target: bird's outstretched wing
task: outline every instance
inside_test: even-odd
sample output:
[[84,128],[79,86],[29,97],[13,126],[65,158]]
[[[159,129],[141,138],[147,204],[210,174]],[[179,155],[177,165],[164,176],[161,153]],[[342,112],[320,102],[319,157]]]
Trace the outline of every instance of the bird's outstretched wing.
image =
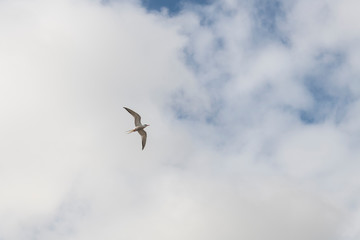
[[144,148],[146,143],[147,137],[147,133],[142,129],[137,131],[139,132],[138,133],[141,135],[142,139],[142,151]]
[[138,127],[136,126],[140,126],[142,125],[141,122],[141,116],[139,114],[132,110],[128,108],[124,107],[125,111],[126,110],[134,117],[135,121],[135,126]]

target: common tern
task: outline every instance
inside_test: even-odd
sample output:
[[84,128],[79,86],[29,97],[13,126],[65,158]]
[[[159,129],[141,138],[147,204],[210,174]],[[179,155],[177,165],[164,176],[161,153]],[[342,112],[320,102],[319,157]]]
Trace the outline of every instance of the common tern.
[[128,131],[126,132],[129,133],[136,132],[136,131],[141,135],[142,139],[142,150],[144,149],[146,142],[147,138],[147,134],[144,129],[145,128],[151,125],[146,124],[142,124],[141,121],[141,117],[139,114],[132,110],[126,107],[123,108],[128,111],[134,118],[135,122],[135,128]]

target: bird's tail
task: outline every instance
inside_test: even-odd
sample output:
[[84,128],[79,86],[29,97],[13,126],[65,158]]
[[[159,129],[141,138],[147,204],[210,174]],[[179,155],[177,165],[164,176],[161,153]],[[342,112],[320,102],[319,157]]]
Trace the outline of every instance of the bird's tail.
[[126,131],[128,134],[134,132],[136,131],[133,129]]

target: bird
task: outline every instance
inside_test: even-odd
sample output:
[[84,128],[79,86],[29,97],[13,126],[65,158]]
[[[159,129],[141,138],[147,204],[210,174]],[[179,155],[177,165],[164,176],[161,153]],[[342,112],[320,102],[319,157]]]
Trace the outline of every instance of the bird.
[[146,142],[147,138],[147,134],[144,129],[145,128],[151,125],[146,124],[142,124],[141,121],[141,117],[139,114],[132,110],[126,107],[123,108],[128,111],[134,118],[135,122],[135,128],[128,131],[126,132],[129,133],[136,132],[136,131],[141,135],[142,139],[142,150],[144,149]]

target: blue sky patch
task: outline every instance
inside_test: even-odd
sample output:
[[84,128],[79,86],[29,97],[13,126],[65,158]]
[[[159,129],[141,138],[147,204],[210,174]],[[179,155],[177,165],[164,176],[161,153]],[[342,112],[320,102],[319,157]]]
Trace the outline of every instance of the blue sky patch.
[[333,80],[333,76],[341,67],[345,61],[345,56],[341,52],[326,50],[321,51],[315,55],[316,65],[312,73],[306,76],[304,82],[306,88],[310,94],[314,101],[314,103],[312,107],[308,109],[303,109],[299,111],[300,119],[307,124],[314,124],[323,122],[329,117],[334,117],[337,122],[345,115],[347,105],[351,102],[351,95],[347,88],[334,85]]
[[255,0],[254,3],[253,20],[254,18],[254,42],[262,42],[267,39],[276,40],[283,44],[287,46],[291,43],[289,39],[279,26],[279,22],[286,20],[286,12],[281,1],[275,0]]
[[159,11],[163,8],[164,8],[168,9],[170,14],[175,14],[181,11],[183,5],[187,3],[191,3],[203,5],[203,4],[207,4],[211,1],[209,0],[142,0],[142,3],[145,8],[151,11],[156,10],[154,11]]

